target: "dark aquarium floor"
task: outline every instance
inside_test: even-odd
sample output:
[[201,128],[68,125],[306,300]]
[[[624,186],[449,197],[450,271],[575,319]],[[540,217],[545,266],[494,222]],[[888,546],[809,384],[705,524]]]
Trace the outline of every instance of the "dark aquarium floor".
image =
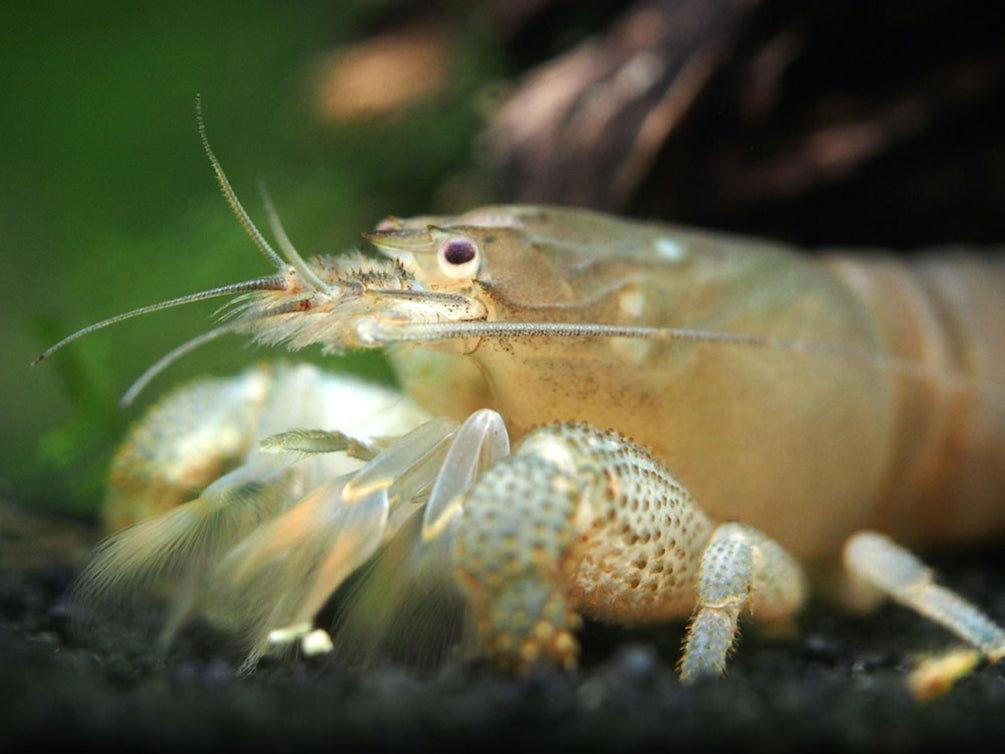
[[[682,635],[680,625],[637,632],[590,624],[585,631],[582,669],[571,673],[544,672],[515,680],[483,664],[450,663],[431,676],[390,666],[352,673],[323,660],[294,663],[265,662],[254,675],[239,676],[236,662],[195,641],[184,641],[164,657],[153,653],[147,641],[134,634],[83,637],[72,626],[65,596],[76,569],[53,556],[14,566],[6,556],[0,581],[0,752],[50,747],[177,751],[311,749],[338,751],[360,746],[377,751],[447,751],[453,745],[515,751],[550,747],[566,750],[702,750],[726,746],[751,751],[878,751],[971,750],[1005,738],[1005,664],[985,668],[960,682],[949,695],[921,706],[905,690],[904,676],[917,653],[950,646],[951,636],[893,605],[868,618],[844,616],[816,603],[803,615],[799,637],[770,640],[748,625],[725,679],[682,688],[673,675]],[[930,557],[944,581],[986,608],[998,621],[1005,621],[1005,559],[999,547]]]

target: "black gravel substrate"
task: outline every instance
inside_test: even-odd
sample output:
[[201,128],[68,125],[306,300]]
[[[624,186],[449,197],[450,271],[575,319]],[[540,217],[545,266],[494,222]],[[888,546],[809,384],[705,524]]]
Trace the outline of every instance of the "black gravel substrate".
[[[190,642],[161,658],[149,650],[145,640],[129,635],[82,639],[71,625],[64,595],[75,573],[70,566],[51,565],[0,574],[0,753],[53,747],[177,751],[310,749],[399,751],[464,750],[702,750],[725,747],[753,751],[880,751],[969,750],[1005,740],[1005,664],[985,668],[960,682],[949,695],[921,706],[906,691],[903,678],[916,654],[953,643],[943,631],[892,605],[867,618],[840,615],[824,605],[813,605],[802,618],[799,637],[769,641],[748,625],[726,679],[683,688],[673,675],[683,628],[636,631],[589,625],[585,631],[583,668],[573,673],[543,672],[514,680],[485,665],[452,663],[428,677],[391,666],[351,673],[323,661],[265,664],[251,676],[239,676],[236,664]],[[933,560],[944,581],[985,607],[998,621],[1005,621],[1005,584],[1000,547],[947,555]]]

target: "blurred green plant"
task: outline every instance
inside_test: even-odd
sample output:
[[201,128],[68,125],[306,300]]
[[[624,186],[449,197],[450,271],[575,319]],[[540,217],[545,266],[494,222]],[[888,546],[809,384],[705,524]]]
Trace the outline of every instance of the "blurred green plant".
[[[421,3],[354,1],[286,4],[273,2],[96,4],[66,1],[44,4],[12,3],[0,8],[0,88],[7,103],[0,114],[0,240],[5,266],[0,335],[0,496],[79,516],[93,515],[112,450],[129,423],[170,387],[203,374],[233,374],[251,362],[277,356],[236,342],[214,343],[180,362],[152,383],[136,406],[124,412],[116,408],[120,396],[143,370],[168,350],[209,327],[213,302],[154,314],[86,337],[30,371],[28,364],[42,349],[81,326],[138,306],[261,274],[268,269],[231,215],[197,140],[193,97],[201,92],[210,138],[230,178],[254,218],[264,220],[256,182],[264,178],[295,244],[306,254],[360,245],[359,233],[386,215],[451,210],[441,200],[471,167],[480,93],[498,74],[500,62],[492,34],[468,11],[449,19],[450,66],[440,94],[390,116],[338,125],[322,120],[314,92],[318,63],[329,53],[403,19]],[[324,363],[388,380],[391,375],[379,354],[362,354]],[[316,351],[284,357],[319,359]]]

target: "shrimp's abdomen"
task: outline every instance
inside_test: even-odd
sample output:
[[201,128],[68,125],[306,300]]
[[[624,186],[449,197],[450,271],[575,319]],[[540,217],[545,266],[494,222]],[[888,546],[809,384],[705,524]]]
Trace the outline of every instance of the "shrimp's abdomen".
[[931,377],[893,374],[895,412],[893,451],[877,503],[866,525],[885,531],[913,546],[969,542],[1005,531],[1005,326],[1005,260],[949,251],[908,261],[884,257],[834,256],[825,262],[849,286],[878,325],[886,353],[920,364]]

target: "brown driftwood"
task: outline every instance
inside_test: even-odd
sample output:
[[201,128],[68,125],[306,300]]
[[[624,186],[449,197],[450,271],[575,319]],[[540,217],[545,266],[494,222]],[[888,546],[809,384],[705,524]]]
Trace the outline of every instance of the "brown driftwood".
[[[1005,24],[995,3],[894,0],[878,5],[832,1],[748,0],[639,0],[602,31],[528,73],[493,118],[485,134],[491,165],[500,177],[502,197],[518,201],[556,202],[789,236],[804,241],[872,241],[906,245],[942,240],[999,241],[1005,234],[1005,90]],[[548,12],[551,25],[559,27],[563,4],[540,2],[520,18],[522,26],[512,31],[515,46],[529,28],[541,33],[533,15]]]

